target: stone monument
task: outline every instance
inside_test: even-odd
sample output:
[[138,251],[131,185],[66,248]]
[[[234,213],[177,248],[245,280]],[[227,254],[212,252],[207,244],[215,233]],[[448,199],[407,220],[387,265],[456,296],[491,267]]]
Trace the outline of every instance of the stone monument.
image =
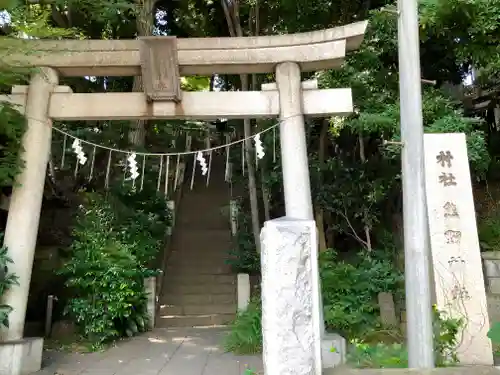
[[432,272],[435,288],[435,302],[439,310],[443,311],[451,317],[463,319],[464,324],[460,333],[457,354],[462,365],[493,365],[493,359],[491,342],[487,335],[489,324],[487,304],[476,223],[476,221],[465,133],[453,133],[451,134],[425,134],[424,141],[427,205],[429,221],[432,262]]

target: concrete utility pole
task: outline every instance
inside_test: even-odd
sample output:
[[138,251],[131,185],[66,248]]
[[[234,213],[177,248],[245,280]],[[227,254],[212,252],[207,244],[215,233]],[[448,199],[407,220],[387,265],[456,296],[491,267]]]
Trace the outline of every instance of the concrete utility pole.
[[420,59],[419,50],[419,32],[417,0],[398,0],[398,37],[399,59],[400,100],[402,155],[402,173],[404,236],[407,329],[409,364],[409,368],[434,368],[431,294],[430,279],[430,256],[429,233],[425,184],[425,171],[424,162]]

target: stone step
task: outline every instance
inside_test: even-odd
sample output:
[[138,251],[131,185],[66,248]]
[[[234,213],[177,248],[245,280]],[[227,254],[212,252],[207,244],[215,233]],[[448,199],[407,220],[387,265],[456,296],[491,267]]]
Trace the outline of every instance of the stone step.
[[226,325],[232,322],[235,318],[237,314],[220,314],[198,315],[191,316],[187,315],[164,315],[166,316],[159,315],[156,321],[156,328],[182,327],[194,327],[213,326],[217,326]]
[[171,249],[178,252],[214,255],[221,254],[227,254],[227,249],[231,248],[232,241],[232,237],[229,231],[222,231],[220,230],[215,233],[204,235],[199,235],[193,234],[191,237],[185,230],[178,233],[174,233],[174,236]]
[[[193,229],[186,227],[179,227],[176,234],[176,238],[181,238],[184,240],[193,239],[191,238],[202,239],[220,239],[227,240],[227,238],[232,238],[230,229],[225,228],[217,229],[201,228]],[[213,218],[210,220],[213,221]]]
[[215,203],[220,204],[221,207],[225,206],[229,204],[231,198],[230,189],[224,185],[217,188],[203,187],[198,190],[190,190],[189,186],[183,192],[183,199],[181,203],[181,208],[185,205],[190,205],[194,203],[204,205],[209,202],[211,207],[215,207]]
[[229,212],[229,202],[225,199],[220,198],[222,197],[213,197],[209,195],[206,195],[204,200],[197,199],[190,201],[191,197],[183,197],[183,200],[179,206],[178,217],[181,217],[186,215],[195,216],[203,213],[212,215],[216,217],[224,218],[226,212]]
[[232,285],[236,285],[237,280],[235,275],[200,274],[188,275],[184,273],[176,273],[167,275],[166,279],[168,283],[179,286],[180,285],[211,285],[215,284],[219,285],[223,285],[227,284]]
[[[224,258],[216,259],[204,259],[200,256],[199,258],[193,257],[188,259],[184,258],[175,258],[169,260],[169,266],[179,269],[179,273],[188,273],[190,270],[195,271],[200,271],[199,274],[212,274],[229,273],[228,271],[222,272],[227,265]],[[209,271],[214,268],[214,273]],[[196,272],[192,272],[189,274],[193,274]]]
[[196,215],[194,214],[187,214],[179,215],[176,219],[176,226],[182,230],[188,231],[195,228],[205,229],[220,230],[230,230],[230,224],[229,219],[222,217],[218,217],[217,213],[205,212],[200,212],[198,211]]
[[203,285],[205,284],[193,285],[175,285],[168,282],[168,279],[166,279],[163,288],[165,294],[169,294],[176,293],[184,295],[191,294],[204,294],[202,293],[211,294],[225,294],[236,293],[236,285],[228,284],[211,284]]
[[230,244],[226,243],[224,245],[220,244],[212,243],[208,245],[202,242],[197,244],[196,248],[186,246],[180,243],[182,241],[175,241],[172,245],[170,252],[170,259],[198,259],[200,258],[208,260],[224,260],[228,258],[230,254]]
[[187,294],[173,293],[165,294],[161,297],[160,304],[175,304],[184,305],[207,304],[232,304],[237,302],[236,291],[231,293],[219,294],[210,294],[206,293],[194,294]]
[[174,265],[170,263],[165,271],[166,279],[171,274],[177,274],[182,273],[188,275],[200,275],[233,274],[231,266],[227,264],[223,264],[215,266],[210,265],[208,266],[192,266],[192,264],[188,264]]
[[159,315],[162,316],[187,316],[221,314],[232,314],[236,313],[237,309],[237,304],[198,304],[180,305],[166,304],[160,306]]
[[[206,184],[206,178],[201,176],[197,176],[196,175],[192,191],[191,188],[191,174],[189,174],[189,177],[184,186],[183,191],[188,196],[205,196],[212,195],[216,197],[230,197],[230,185],[224,181],[224,176],[219,177],[211,176],[208,186]],[[198,177],[202,177],[201,179]]]

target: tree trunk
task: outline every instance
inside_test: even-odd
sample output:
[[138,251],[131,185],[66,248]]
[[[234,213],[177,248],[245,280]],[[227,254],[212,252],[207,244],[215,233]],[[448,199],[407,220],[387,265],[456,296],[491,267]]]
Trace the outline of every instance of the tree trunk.
[[[260,168],[261,180],[261,189],[263,202],[264,214],[264,219],[267,221],[271,219],[270,210],[270,198],[269,193],[265,185],[264,181],[265,173],[265,168],[263,164]],[[259,0],[257,0],[253,9],[254,23],[254,36],[259,36],[260,32],[260,15]],[[252,74],[252,90],[258,91],[258,83],[257,74]]]
[[[260,253],[260,226],[258,200],[257,195],[256,178],[253,148],[250,138],[245,141],[245,153],[248,175],[248,184],[251,212],[252,229],[256,248],[258,253]],[[239,36],[243,36],[243,33],[239,16],[239,0],[234,0],[228,4],[227,0],[221,0],[225,15],[228,24],[229,32],[232,37]],[[251,122],[249,118],[245,118],[244,121],[244,137],[247,138],[251,136]],[[248,75],[242,74],[240,77],[242,91],[247,91],[249,86]]]
[[[360,154],[360,158],[362,163],[366,163],[366,157],[365,152],[363,134],[361,130],[358,137],[359,138]],[[371,235],[369,226],[365,223],[364,228],[366,244],[366,247],[369,253],[372,251],[371,239]],[[366,223],[367,216],[368,218],[368,213],[365,211],[363,214]]]
[[[138,37],[145,36],[149,36],[153,35],[154,21],[154,12],[155,0],[136,0],[138,8],[138,12],[136,20],[137,34]],[[146,130],[146,121],[142,120],[132,121],[130,125],[129,136],[129,142],[135,146],[145,146]],[[142,76],[134,76],[132,92],[143,92],[143,87]]]
[[[328,249],[326,238],[324,224],[324,214],[322,209],[316,206],[315,215],[318,232],[319,252],[324,251]],[[324,165],[326,153],[326,141],[328,132],[329,124],[328,120],[324,120],[321,131],[319,140],[318,155],[319,164],[321,171]],[[322,185],[322,171],[319,174],[319,183],[318,187]]]

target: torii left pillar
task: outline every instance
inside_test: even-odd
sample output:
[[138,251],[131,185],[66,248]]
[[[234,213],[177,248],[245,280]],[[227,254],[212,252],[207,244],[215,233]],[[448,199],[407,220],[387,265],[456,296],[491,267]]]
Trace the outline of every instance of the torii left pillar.
[[4,243],[13,262],[8,270],[17,276],[19,284],[12,286],[5,296],[2,302],[12,307],[12,311],[9,315],[9,328],[0,331],[0,375],[25,375],[40,370],[43,344],[43,338],[24,338],[24,328],[31,276],[40,218],[46,171],[50,153],[52,126],[51,120],[48,114],[50,97],[58,83],[58,75],[56,71],[50,68],[39,68],[32,78],[29,86],[25,112],[27,124],[27,128],[22,141],[24,166],[22,172],[17,176],[10,202],[9,211],[5,233]]

